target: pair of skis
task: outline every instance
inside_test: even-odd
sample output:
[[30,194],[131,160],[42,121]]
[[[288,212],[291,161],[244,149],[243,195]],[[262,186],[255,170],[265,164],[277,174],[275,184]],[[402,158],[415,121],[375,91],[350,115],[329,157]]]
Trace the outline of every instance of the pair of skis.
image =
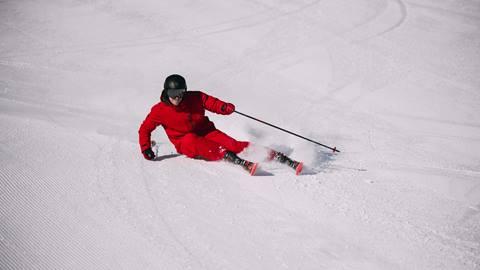
[[[294,160],[282,153],[274,150],[270,150],[267,160],[270,161],[275,161],[288,166],[289,167],[294,170],[296,175],[300,175],[302,171],[303,167],[303,163],[299,161]],[[241,158],[236,155],[232,152],[227,152],[224,158],[226,161],[242,166],[249,174],[253,176],[256,172],[259,166],[259,163],[252,162]]]

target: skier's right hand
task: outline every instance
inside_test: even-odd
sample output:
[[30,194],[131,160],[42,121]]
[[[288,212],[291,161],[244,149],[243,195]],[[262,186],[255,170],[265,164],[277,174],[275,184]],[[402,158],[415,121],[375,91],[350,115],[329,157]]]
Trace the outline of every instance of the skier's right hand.
[[149,149],[144,150],[142,153],[145,159],[150,160],[156,159],[154,158],[156,157],[154,152],[153,152],[151,148],[147,148]]

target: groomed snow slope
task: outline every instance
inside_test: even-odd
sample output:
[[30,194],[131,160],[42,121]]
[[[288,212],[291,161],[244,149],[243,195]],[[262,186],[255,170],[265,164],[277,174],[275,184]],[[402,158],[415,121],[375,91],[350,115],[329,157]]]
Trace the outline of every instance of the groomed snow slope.
[[[0,1],[0,269],[476,269],[480,268],[480,4],[478,0],[445,1],[423,0],[343,0],[185,1],[69,0],[61,1]],[[137,129],[152,105],[158,101],[164,78],[174,72],[185,76],[190,89],[203,91],[235,104],[239,110],[342,150],[337,154],[237,115],[223,116],[209,114],[219,128],[235,137],[281,150],[306,163],[306,173],[297,177],[289,169],[273,164],[262,164],[261,176],[253,177],[227,163],[192,160],[176,154],[160,127],[154,134],[160,158],[154,162],[145,161],[139,151]]]

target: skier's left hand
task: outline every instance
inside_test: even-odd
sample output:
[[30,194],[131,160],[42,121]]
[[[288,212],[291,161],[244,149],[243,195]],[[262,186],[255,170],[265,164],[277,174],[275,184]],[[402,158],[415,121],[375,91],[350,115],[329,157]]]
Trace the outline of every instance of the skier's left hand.
[[224,114],[228,115],[232,114],[235,110],[235,105],[231,103],[225,103],[221,108],[221,110]]

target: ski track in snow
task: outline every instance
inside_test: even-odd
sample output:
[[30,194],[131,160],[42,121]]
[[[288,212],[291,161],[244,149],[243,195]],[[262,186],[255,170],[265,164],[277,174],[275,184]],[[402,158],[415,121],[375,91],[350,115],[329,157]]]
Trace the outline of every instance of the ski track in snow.
[[[0,1],[0,34],[6,37],[0,47],[0,269],[430,269],[477,269],[480,265],[480,209],[478,113],[479,99],[475,48],[480,36],[470,29],[479,18],[475,1],[427,4],[422,1],[382,0],[348,1],[251,1],[220,4],[173,3],[167,13],[164,4],[144,2],[131,6],[128,2],[78,1],[44,4],[45,13],[36,13],[37,2]],[[137,146],[137,130],[150,105],[158,98],[162,75],[177,72],[188,74],[193,88],[206,87],[206,91],[276,124],[339,147],[342,153],[335,155],[286,135],[233,115],[228,118],[209,115],[219,128],[237,137],[280,149],[305,162],[305,174],[297,178],[289,168],[273,163],[264,163],[257,178],[229,164],[198,161],[176,155],[161,130],[154,133],[159,156],[154,163],[143,160]],[[74,31],[91,33],[78,39],[68,34]],[[179,21],[172,16],[180,10],[187,13]],[[453,45],[463,44],[462,50],[451,50]]]
[[[39,54],[52,53],[56,54],[77,53],[110,49],[114,49],[135,48],[144,46],[159,45],[181,41],[181,36],[191,36],[187,38],[201,38],[206,36],[239,30],[246,28],[255,27],[269,22],[274,21],[286,16],[290,16],[314,6],[323,0],[317,0],[294,9],[286,11],[281,11],[279,15],[275,14],[271,15],[271,10],[265,15],[261,14],[233,20],[210,26],[199,27],[187,30],[183,32],[170,35],[166,38],[162,36],[155,36],[112,43],[104,43],[80,46],[81,47],[61,48],[49,48],[44,45],[44,49],[35,52],[35,54],[29,53],[24,54],[2,55],[0,59],[6,59],[24,56],[34,56]],[[31,36],[12,26],[4,24],[8,27],[13,29],[35,41],[39,41],[40,39]],[[232,27],[227,25],[233,23]],[[216,30],[209,30],[213,28]],[[274,8],[269,9],[274,10]]]
[[389,3],[394,3],[398,6],[399,12],[399,19],[394,23],[386,29],[378,33],[377,33],[370,37],[366,39],[362,40],[362,42],[367,40],[370,39],[379,37],[393,31],[398,28],[404,23],[407,18],[407,9],[405,3],[401,0],[390,0]]

